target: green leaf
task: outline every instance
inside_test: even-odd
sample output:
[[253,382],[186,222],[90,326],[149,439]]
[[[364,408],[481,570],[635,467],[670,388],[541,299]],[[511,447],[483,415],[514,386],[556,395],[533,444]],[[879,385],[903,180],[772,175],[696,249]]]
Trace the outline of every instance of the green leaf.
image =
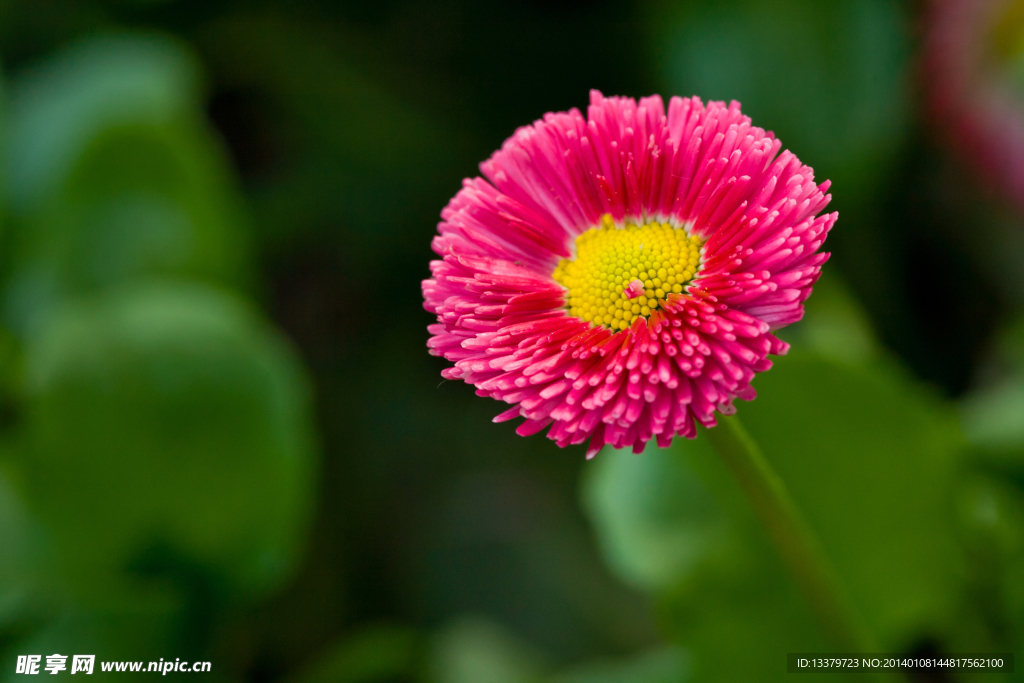
[[420,636],[412,629],[386,625],[370,625],[346,636],[330,646],[327,651],[302,672],[290,679],[294,683],[372,683],[376,681],[389,681],[395,678],[409,675],[413,669],[421,647]]
[[701,478],[716,494],[731,523],[728,536],[720,542],[730,551],[708,556],[673,588],[656,594],[666,634],[690,652],[694,681],[776,681],[785,672],[785,653],[797,651],[827,651],[827,646],[800,594],[763,528],[722,463],[711,449],[701,446],[699,436],[697,441],[673,445],[671,452],[685,467],[700,473]]
[[0,548],[5,549],[0,555],[0,633],[33,609],[39,586],[46,576],[46,549],[43,532],[26,507],[21,495],[13,484],[5,468],[0,468]]
[[[70,675],[73,655],[95,655],[93,675],[102,675],[101,661],[124,661],[143,662],[143,670],[150,661],[177,657],[191,660],[191,653],[183,651],[179,641],[182,626],[180,602],[172,594],[152,595],[148,600],[120,604],[99,609],[76,606],[64,606],[29,637],[21,640],[4,653],[4,659],[12,664],[0,669],[0,681],[17,681],[24,677],[15,673],[14,661],[16,655],[41,654],[40,675],[51,675],[45,669],[48,655],[57,654],[66,655],[65,670],[55,675]],[[130,679],[147,677],[145,673],[137,674],[122,672],[117,677]]]
[[157,36],[106,36],[79,43],[55,55],[12,82],[6,151],[10,172],[7,187],[14,211],[21,213],[43,202],[72,170],[78,157],[94,138],[106,128],[141,123],[160,125],[191,116],[198,100],[198,64],[182,44]]
[[976,390],[962,400],[960,405],[966,435],[971,443],[993,454],[1005,454],[1007,458],[1018,463],[1024,463],[1024,396],[1024,372],[1011,372],[1001,377],[992,385]]
[[879,172],[903,139],[909,106],[905,72],[910,51],[906,21],[900,6],[887,0],[849,0],[826,4],[811,0],[785,0],[769,4],[745,0],[721,2],[655,3],[656,32],[664,79],[674,94],[699,94],[703,99],[739,100],[756,125],[775,131],[787,147],[794,150],[823,177],[829,177],[848,194],[867,195],[886,175]]
[[961,610],[957,620],[956,652],[996,652],[1019,651],[1024,642],[1024,492],[995,476],[974,472],[964,477],[957,488],[958,527],[967,550],[966,587],[963,593]]
[[541,680],[545,668],[541,657],[530,647],[497,623],[478,617],[464,617],[447,625],[435,635],[430,662],[430,680],[434,683],[533,683]]
[[960,401],[960,408],[966,434],[971,443],[980,449],[984,457],[998,461],[1024,472],[1024,317],[1020,317],[1007,326],[997,336],[995,347],[988,361],[988,371],[974,390]]
[[951,605],[962,560],[952,530],[952,487],[958,454],[964,446],[953,412],[911,382],[897,366],[845,367],[795,351],[757,379],[758,399],[740,409],[740,415],[814,527],[881,645],[904,648],[916,636],[941,627]]
[[23,336],[51,310],[76,292],[94,290],[153,274],[183,275],[235,285],[244,280],[249,259],[241,199],[222,150],[204,121],[197,90],[195,60],[184,47],[163,38],[135,36],[94,39],[71,48],[16,79],[12,87],[7,179],[12,211],[14,271],[3,302],[4,318]]
[[779,335],[795,347],[810,350],[821,356],[842,364],[854,366],[863,366],[880,361],[884,356],[881,346],[869,322],[867,314],[857,300],[840,274],[833,269],[826,269],[821,278],[813,287],[813,295],[805,304],[805,314],[802,320],[782,330]]
[[[952,482],[961,441],[953,415],[905,377],[899,369],[879,363],[861,366],[795,350],[756,380],[759,398],[739,407],[739,415],[793,495],[845,583],[854,604],[885,652],[913,647],[924,638],[950,634],[963,564],[953,524]],[[665,623],[675,638],[692,652],[696,680],[777,680],[785,671],[785,652],[824,651],[828,647],[763,529],[728,472],[700,434],[695,441],[677,440],[667,453],[650,449],[640,457],[603,452],[586,481],[591,512],[612,567],[621,566],[625,556],[642,571],[649,557],[672,557],[673,550],[652,554],[639,540],[651,535],[650,528],[669,530],[697,525],[710,515],[690,518],[665,506],[662,514],[637,515],[630,510],[658,510],[657,501],[674,498],[659,487],[676,486],[675,499],[694,498],[695,483],[675,484],[697,475],[729,521],[717,542],[706,542],[702,559],[677,563],[678,579],[658,584]]]
[[972,470],[960,486],[959,495],[961,528],[971,551],[969,568],[970,590],[966,598],[961,636],[971,644],[981,639],[988,649],[1019,650],[1024,641],[1024,318],[1018,317],[1000,332],[975,389],[959,402],[966,434],[972,445]]
[[[707,560],[709,555],[723,552],[731,539],[731,530],[724,510],[689,466],[673,450],[648,447],[642,455],[636,455],[628,451],[605,450],[586,474],[583,489],[583,503],[599,533],[598,537],[607,561],[618,576],[634,587],[650,591],[668,589],[684,581],[691,572]],[[706,439],[686,446],[701,449],[708,449]]]
[[684,651],[674,646],[643,653],[628,660],[595,662],[577,667],[553,677],[553,683],[685,683],[690,680],[688,658]]
[[27,403],[21,456],[28,498],[54,536],[68,583],[80,594],[123,588],[130,577],[155,573],[180,579],[198,576],[229,597],[264,593],[287,576],[300,549],[310,505],[313,466],[307,384],[301,366],[283,340],[248,307],[232,297],[197,285],[154,284],[111,293],[63,308],[30,343],[26,354]]

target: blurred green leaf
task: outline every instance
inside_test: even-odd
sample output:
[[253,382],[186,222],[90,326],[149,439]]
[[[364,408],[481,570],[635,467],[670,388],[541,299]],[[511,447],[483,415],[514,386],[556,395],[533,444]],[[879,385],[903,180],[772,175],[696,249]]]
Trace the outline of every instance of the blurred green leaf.
[[[796,350],[757,379],[759,397],[738,412],[814,528],[880,646],[891,652],[917,645],[920,640],[949,633],[963,562],[954,533],[951,490],[960,440],[952,413],[906,379],[897,367],[841,363]],[[640,458],[604,452],[588,477],[592,514],[613,566],[647,533],[655,517],[642,518],[630,540],[627,533],[609,528],[606,519],[622,508],[653,509],[651,502],[623,502],[631,498],[670,499],[672,495],[632,484],[645,478],[674,482],[697,474],[728,513],[730,522],[716,546],[729,552],[710,552],[715,545],[706,543],[703,561],[680,564],[677,585],[661,592],[666,618],[677,638],[693,651],[695,673],[700,680],[776,680],[785,669],[784,652],[819,650],[826,647],[763,529],[724,467],[702,436],[693,441],[677,440],[667,454],[647,452]],[[676,512],[663,516],[661,526],[671,529],[685,520]],[[679,498],[690,496],[697,485],[689,481],[674,494]],[[627,474],[628,468],[646,468],[647,475]],[[671,476],[660,471],[668,466],[676,470]]]
[[970,442],[981,450],[985,457],[993,458],[1013,466],[1024,473],[1024,317],[1019,317],[998,333],[988,364],[977,387],[960,401],[960,408],[965,431]]
[[542,658],[528,646],[498,624],[479,617],[463,617],[447,625],[436,634],[432,648],[430,680],[434,683],[535,683],[541,680],[545,669]]
[[1006,328],[999,336],[998,341],[999,351],[1008,361],[1024,368],[1024,315],[1018,315]]
[[599,662],[584,665],[559,674],[552,679],[553,683],[685,683],[690,680],[688,658],[685,652],[679,648],[670,647],[645,653],[628,660]]
[[[584,480],[583,497],[585,507],[597,529],[606,559],[619,576],[635,587],[649,591],[664,590],[679,584],[712,554],[721,553],[732,538],[725,512],[692,470],[679,460],[679,455],[671,450],[650,447],[640,456],[627,451],[606,450]],[[706,439],[691,445],[697,448],[707,448]]]
[[968,551],[967,556],[966,588],[956,624],[957,650],[982,652],[1019,651],[1024,642],[1024,493],[996,477],[975,473],[965,477],[958,485],[958,527]]
[[26,508],[22,498],[11,481],[5,468],[0,467],[0,547],[3,551],[0,555],[0,633],[34,607],[30,599],[37,597],[40,582],[44,580],[48,569],[45,563],[46,548],[42,530]]
[[740,410],[744,422],[775,466],[820,537],[881,645],[907,647],[907,638],[942,626],[952,601],[962,561],[952,531],[951,492],[958,454],[964,445],[952,410],[917,386],[894,364],[857,368],[838,365],[805,353],[795,352],[778,360],[774,368],[757,379],[759,398]]
[[960,401],[959,406],[966,434],[973,447],[973,473],[961,483],[958,500],[962,532],[971,551],[969,568],[970,590],[966,600],[960,635],[965,642],[1019,650],[1024,643],[1024,318],[1017,318],[996,335],[994,347],[979,375],[978,386]]
[[156,274],[180,274],[236,285],[243,280],[249,257],[241,201],[222,150],[203,120],[197,87],[195,60],[183,46],[161,37],[102,37],[78,45],[19,77],[11,87],[10,144],[7,151],[7,191],[13,212],[13,273],[4,298],[4,317],[22,335],[70,295]]
[[292,683],[371,683],[377,681],[388,681],[411,673],[421,646],[420,635],[411,629],[387,625],[365,626],[355,633],[347,635],[334,644],[309,667],[291,679]]
[[198,571],[228,596],[259,594],[279,583],[288,573],[300,549],[310,505],[313,467],[308,392],[302,367],[284,341],[244,304],[229,296],[196,285],[157,284],[113,292],[61,310],[29,345],[26,359],[28,400],[21,456],[30,505],[37,510],[57,541],[68,580],[77,591],[122,587],[126,571],[180,574]]
[[15,211],[22,213],[43,202],[72,170],[79,156],[95,137],[107,128],[130,124],[165,125],[193,115],[198,99],[198,64],[182,44],[163,37],[112,35],[81,42],[57,54],[14,80],[11,86],[7,146],[8,169],[7,192]]
[[[776,655],[781,652],[825,649],[800,596],[761,526],[705,437],[661,449],[651,443],[642,455],[605,449],[584,480],[585,491],[602,547],[613,566],[631,553],[626,576],[646,571],[651,552],[635,542],[660,526],[663,540],[688,544],[686,559],[673,567],[680,573],[673,577],[669,574],[670,564],[662,564],[662,583],[652,591],[661,604],[662,622],[668,635],[692,651],[695,681],[776,680],[786,663]],[[633,535],[609,525],[610,511],[637,507],[650,511],[638,522]],[[689,519],[685,512],[687,498],[706,499],[713,496],[698,519]],[[644,480],[665,482],[652,492],[634,484]],[[661,520],[650,513],[659,508],[666,514]],[[653,558],[671,557],[666,548]],[[679,486],[674,495],[660,487]],[[679,501],[673,506],[664,504],[672,500]],[[691,534],[678,533],[689,527]]]
[[890,0],[846,0],[829,4],[808,0],[784,0],[769,4],[745,0],[731,0],[727,2],[655,3],[657,36],[662,53],[663,74],[672,92],[683,95],[698,94],[705,99],[739,100],[756,124],[776,132],[786,147],[794,150],[823,177],[830,177],[849,196],[851,192],[863,197],[886,177],[879,171],[887,165],[905,133],[909,100],[906,84],[906,64],[911,52],[903,7]]
[[1024,461],[1020,456],[1024,450],[1024,374],[1016,372],[1005,376],[993,385],[975,391],[961,401],[961,410],[966,435],[972,443],[989,451],[1008,452],[1013,459]]
[[813,295],[805,304],[805,315],[801,321],[782,330],[779,334],[788,342],[797,347],[814,351],[818,355],[843,364],[861,366],[880,361],[884,354],[866,313],[840,274],[833,269],[827,269],[813,288]]
[[[51,675],[42,668],[46,665],[46,656],[56,653],[67,655],[66,670],[57,675],[70,675],[73,654],[92,654],[96,656],[93,674],[102,676],[101,660],[157,661],[162,658],[190,658],[190,653],[182,651],[179,639],[183,625],[181,617],[181,603],[170,593],[158,595],[152,595],[146,600],[120,604],[100,609],[69,606],[62,609],[32,635],[18,642],[5,653],[5,662],[13,662],[17,654],[41,654],[40,675]],[[11,664],[0,669],[0,681],[16,681],[22,678]],[[135,674],[123,672],[116,675],[130,679],[146,677],[145,673]],[[214,680],[221,677],[214,671]]]

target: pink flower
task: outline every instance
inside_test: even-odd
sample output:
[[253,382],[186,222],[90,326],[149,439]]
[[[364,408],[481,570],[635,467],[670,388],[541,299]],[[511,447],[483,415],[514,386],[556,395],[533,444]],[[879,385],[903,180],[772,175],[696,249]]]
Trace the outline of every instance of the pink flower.
[[1024,207],[1024,94],[1020,86],[1019,70],[1021,6],[1000,0],[933,0],[924,14],[925,38],[922,52],[921,79],[930,109],[930,120],[938,125],[964,160],[993,187],[1003,191],[1019,208]]
[[[485,178],[468,178],[444,211],[432,249],[443,258],[430,262],[433,277],[422,282],[426,310],[437,315],[428,344],[431,352],[455,363],[442,376],[471,383],[479,393],[512,404],[495,421],[525,417],[517,432],[527,436],[550,426],[548,436],[562,446],[589,441],[588,458],[606,444],[640,451],[652,437],[664,448],[676,434],[694,438],[696,422],[713,427],[715,410],[731,415],[735,398],[754,399],[753,377],[771,367],[768,354],[784,354],[789,346],[770,332],[797,321],[828,254],[818,252],[838,214],[816,215],[829,203],[828,182],[816,185],[811,170],[740,112],[740,105],[672,97],[666,113],[662,98],[606,98],[594,90],[586,119],[578,110],[546,114],[542,120],[520,129],[480,168]],[[640,280],[645,293],[630,299],[631,281]]]

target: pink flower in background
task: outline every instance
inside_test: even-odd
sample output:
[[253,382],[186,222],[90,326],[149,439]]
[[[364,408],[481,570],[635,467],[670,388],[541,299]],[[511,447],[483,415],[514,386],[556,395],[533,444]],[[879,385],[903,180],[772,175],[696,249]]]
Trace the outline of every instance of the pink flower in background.
[[715,425],[714,412],[734,413],[733,399],[754,399],[753,377],[772,366],[768,354],[784,354],[789,347],[771,332],[798,320],[828,254],[818,252],[838,214],[816,215],[829,203],[828,182],[816,185],[811,170],[740,112],[740,105],[672,97],[666,111],[662,98],[606,98],[594,90],[586,118],[577,110],[552,114],[518,131],[480,168],[485,178],[468,178],[444,211],[432,247],[441,258],[430,263],[433,277],[422,282],[426,309],[437,316],[428,345],[431,352],[455,363],[441,374],[475,385],[477,393],[512,404],[495,421],[524,417],[517,433],[528,436],[550,426],[548,436],[562,446],[589,441],[588,458],[606,444],[640,450],[654,437],[664,448],[675,435],[696,436],[695,424]]
[[926,36],[923,53],[921,78],[934,121],[939,124],[963,159],[990,184],[1007,195],[1020,207],[1024,205],[1024,4],[1005,0],[934,0],[925,14]]

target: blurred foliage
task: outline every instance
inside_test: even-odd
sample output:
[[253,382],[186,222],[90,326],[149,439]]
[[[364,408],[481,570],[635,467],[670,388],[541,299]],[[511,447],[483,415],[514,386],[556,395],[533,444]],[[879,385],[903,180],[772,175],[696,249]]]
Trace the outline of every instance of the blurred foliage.
[[602,661],[585,665],[558,675],[553,678],[553,683],[684,683],[690,679],[688,657],[680,648],[669,647],[642,653],[629,660],[617,662]]
[[246,233],[241,225],[243,206],[221,149],[201,117],[195,58],[182,46],[160,38],[121,37],[100,38],[71,47],[12,84],[9,117],[8,165],[12,270],[2,310],[10,327],[23,333],[67,297],[152,274],[181,275],[233,285],[241,284],[248,259]]
[[992,639],[1001,639],[1019,648],[1024,644],[1024,495],[1024,396],[1024,325],[1019,318],[995,338],[990,355],[979,371],[978,385],[959,404],[966,435],[971,443],[972,476],[962,484],[958,499],[962,534],[971,551],[968,584],[981,613],[978,622],[966,622],[975,629],[966,629],[974,638],[979,631]]
[[357,633],[345,635],[309,667],[291,678],[296,683],[369,683],[393,678],[413,673],[420,664],[422,646],[420,635],[411,629],[381,624],[374,624],[360,629]]
[[220,612],[265,596],[293,573],[314,503],[315,446],[308,380],[290,345],[240,296],[210,286],[247,288],[252,266],[244,203],[220,142],[204,117],[196,55],[181,43],[152,35],[109,35],[78,42],[13,80],[7,119],[7,271],[3,299],[4,337],[5,474],[2,524],[5,537],[3,615],[11,645],[64,652],[86,647],[116,656],[160,658],[168,647],[202,653]]
[[[215,594],[261,593],[281,579],[294,560],[298,533],[310,503],[310,440],[306,418],[307,399],[298,364],[281,340],[234,300],[195,286],[161,285],[111,293],[97,301],[87,301],[53,315],[30,348],[26,364],[27,406],[23,438],[25,486],[42,519],[48,523],[74,586],[89,591],[127,566],[152,571],[190,570],[209,573]],[[88,515],[79,512],[97,497],[104,502]]]
[[5,549],[0,559],[0,629],[9,628],[20,613],[27,609],[37,587],[37,582],[46,575],[40,569],[44,551],[41,531],[33,518],[25,508],[24,501],[5,470],[0,470],[0,544]]
[[842,191],[844,203],[870,201],[890,172],[897,151],[906,135],[909,101],[906,83],[910,47],[904,8],[892,0],[846,0],[824,4],[808,0],[790,0],[769,4],[740,0],[725,2],[697,2],[654,5],[661,18],[657,23],[666,79],[674,91],[702,93],[704,98],[742,101],[744,110],[759,125],[773,131],[823,178],[830,178]]
[[432,651],[430,678],[438,683],[527,683],[541,681],[545,667],[540,656],[499,625],[478,618],[464,617],[444,627],[437,633]]
[[996,339],[992,353],[981,370],[979,386],[961,401],[961,408],[967,433],[972,442],[992,455],[1003,453],[1012,460],[1019,459],[1024,451],[1024,420],[1019,419],[1024,412],[1024,318],[1020,318],[1006,328]]
[[915,653],[1019,651],[1024,642],[1024,350],[1021,217],[999,202],[929,130],[917,90],[915,23],[926,19],[919,6],[885,0],[569,3],[388,0],[376,3],[119,1],[0,4],[0,44],[4,65],[2,228],[0,249],[0,677],[11,678],[17,653],[95,652],[99,659],[209,659],[217,679],[319,683],[653,683],[779,679],[786,652],[828,648],[753,512],[703,437],[639,455],[605,452],[594,462],[489,421],[500,408],[438,375],[443,363],[426,355],[420,289],[440,208],[512,130],[550,111],[585,106],[587,89],[637,96],[653,92],[735,100],[833,185],[840,220],[828,243],[834,254],[800,324],[780,332],[794,349],[756,382],[760,398],[738,409],[818,533],[879,649]]

